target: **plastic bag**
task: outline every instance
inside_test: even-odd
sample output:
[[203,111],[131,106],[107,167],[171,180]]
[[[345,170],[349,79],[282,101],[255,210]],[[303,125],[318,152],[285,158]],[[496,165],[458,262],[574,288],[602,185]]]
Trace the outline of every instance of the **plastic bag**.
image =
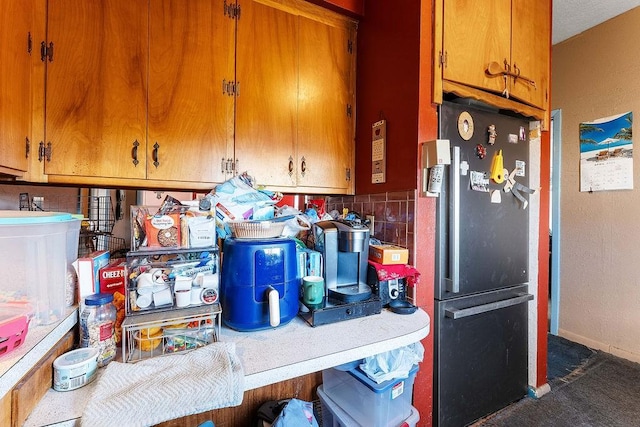
[[274,421],[272,425],[274,427],[305,427],[303,426],[320,427],[313,413],[313,403],[304,401],[294,398],[289,401],[282,411]]
[[378,384],[388,380],[403,378],[407,378],[412,367],[423,360],[424,354],[424,348],[420,342],[417,342],[412,344],[372,356],[365,358],[359,367],[367,376]]
[[291,218],[287,220],[281,236],[286,237],[295,237],[302,231],[310,230],[312,222],[308,216],[301,213],[298,209],[285,205],[276,209],[276,217],[282,217],[291,216]]
[[281,235],[287,237],[296,237],[300,231],[310,230],[312,224],[306,219],[304,215],[297,215],[293,218],[287,220],[285,226]]

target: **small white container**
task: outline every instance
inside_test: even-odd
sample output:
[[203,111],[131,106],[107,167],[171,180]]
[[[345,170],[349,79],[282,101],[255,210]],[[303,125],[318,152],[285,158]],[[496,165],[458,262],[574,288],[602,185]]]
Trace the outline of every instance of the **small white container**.
[[99,353],[98,349],[90,347],[88,348],[82,348],[70,351],[56,358],[53,364],[54,373],[53,386],[54,390],[61,391],[67,391],[74,390],[92,382],[95,378],[97,373],[97,361]]

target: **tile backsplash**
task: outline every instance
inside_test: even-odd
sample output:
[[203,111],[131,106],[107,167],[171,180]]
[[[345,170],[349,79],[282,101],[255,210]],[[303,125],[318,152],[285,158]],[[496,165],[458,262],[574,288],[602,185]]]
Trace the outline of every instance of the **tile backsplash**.
[[374,215],[374,231],[373,236],[384,243],[397,245],[409,249],[411,263],[414,241],[414,216],[416,192],[413,190],[407,191],[391,192],[351,196],[331,196],[326,198],[326,211],[338,210],[340,213],[345,208],[357,213],[364,219],[368,215]]

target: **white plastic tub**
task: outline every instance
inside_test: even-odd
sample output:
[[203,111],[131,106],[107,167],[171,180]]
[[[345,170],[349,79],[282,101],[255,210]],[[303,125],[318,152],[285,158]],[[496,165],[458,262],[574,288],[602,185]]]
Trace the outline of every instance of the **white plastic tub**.
[[19,211],[0,211],[0,270],[5,274],[0,284],[0,302],[29,301],[34,309],[33,325],[54,323],[64,317],[67,304],[65,294],[68,270],[72,262],[77,258],[79,233],[81,220],[67,213]]

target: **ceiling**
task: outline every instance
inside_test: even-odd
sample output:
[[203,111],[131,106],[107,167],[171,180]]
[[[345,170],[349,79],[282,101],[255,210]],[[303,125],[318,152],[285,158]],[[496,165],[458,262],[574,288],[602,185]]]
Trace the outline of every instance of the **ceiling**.
[[640,5],[640,0],[553,0],[552,44],[556,44],[627,11]]

